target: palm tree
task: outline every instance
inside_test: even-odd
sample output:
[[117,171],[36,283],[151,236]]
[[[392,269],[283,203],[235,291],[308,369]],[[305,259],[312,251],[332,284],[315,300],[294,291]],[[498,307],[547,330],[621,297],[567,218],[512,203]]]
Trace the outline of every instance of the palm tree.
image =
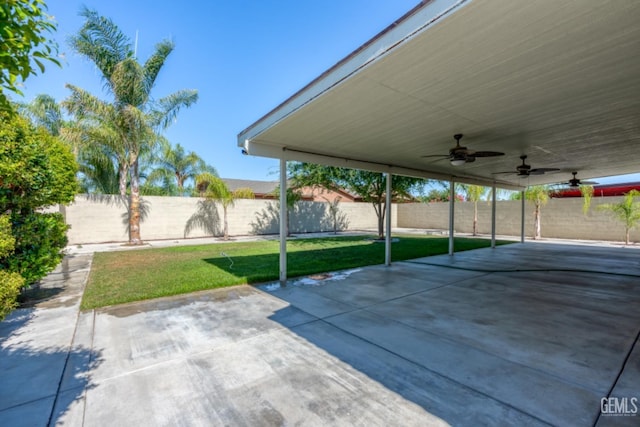
[[43,94],[39,94],[29,103],[19,105],[19,111],[29,118],[35,125],[43,127],[53,136],[59,136],[61,129],[65,124],[61,108],[54,98],[49,95]]
[[584,215],[588,215],[587,214],[591,205],[592,198],[594,193],[594,189],[593,185],[581,185],[580,187],[580,191],[583,198],[583,205],[582,209]]
[[113,148],[119,160],[120,184],[120,193],[126,192],[126,177],[128,172],[130,193],[129,213],[129,244],[141,244],[140,225],[140,155],[158,141],[158,130],[166,128],[174,119],[181,107],[188,107],[197,101],[197,92],[193,90],[182,90],[155,101],[150,95],[157,77],[167,58],[174,48],[174,44],[167,40],[158,43],[150,58],[143,64],[138,63],[131,41],[117,26],[114,22],[85,7],[79,14],[85,18],[85,22],[79,33],[70,39],[71,46],[79,53],[94,63],[101,73],[107,90],[114,97],[111,103],[106,102],[83,90],[71,85],[66,85],[73,93],[66,103],[70,111],[80,118],[94,122],[106,122],[108,127],[114,131],[117,137]]
[[549,199],[549,191],[548,187],[539,185],[537,186],[529,186],[525,192],[525,198],[530,201],[534,203],[534,240],[541,238],[541,210],[542,206],[546,205]]
[[184,195],[184,186],[187,180],[191,179],[195,180],[197,175],[207,172],[217,177],[216,169],[206,164],[204,160],[198,156],[195,152],[191,151],[187,153],[181,145],[177,143],[174,148],[166,141],[162,148],[160,157],[155,161],[159,167],[151,172],[148,178],[149,181],[175,179],[179,195]]
[[473,231],[473,236],[475,236],[479,233],[477,231],[478,217],[478,202],[486,192],[486,187],[476,185],[472,185],[464,184],[462,187],[465,194],[466,200],[474,203]]
[[223,232],[224,240],[229,240],[227,213],[229,206],[234,206],[236,199],[253,199],[255,196],[252,190],[248,188],[241,188],[231,191],[224,182],[218,177],[210,173],[206,172],[196,177],[196,186],[201,195],[212,201],[220,203],[223,209]]
[[637,190],[632,190],[625,194],[623,199],[621,202],[614,204],[607,204],[599,205],[598,209],[610,211],[614,216],[616,218],[624,224],[625,230],[625,244],[629,246],[630,240],[630,230],[640,225],[640,202],[634,202],[635,198],[640,197],[640,192]]

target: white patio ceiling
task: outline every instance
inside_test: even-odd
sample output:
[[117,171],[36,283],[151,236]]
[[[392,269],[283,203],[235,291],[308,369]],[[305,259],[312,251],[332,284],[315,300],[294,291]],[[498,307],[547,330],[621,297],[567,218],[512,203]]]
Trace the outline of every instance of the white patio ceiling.
[[[461,181],[498,185],[506,187],[567,181],[575,170],[581,179],[640,172],[640,2],[635,0],[525,1],[502,0],[424,1],[397,22],[238,135],[238,144],[253,155],[303,160],[445,179],[452,176]],[[454,168],[448,161],[420,156],[446,154],[455,144],[453,134],[464,133],[462,144],[475,151],[503,151],[506,156],[480,159]],[[513,174],[495,173],[514,170],[524,154],[532,168],[558,168],[562,171],[523,179]]]

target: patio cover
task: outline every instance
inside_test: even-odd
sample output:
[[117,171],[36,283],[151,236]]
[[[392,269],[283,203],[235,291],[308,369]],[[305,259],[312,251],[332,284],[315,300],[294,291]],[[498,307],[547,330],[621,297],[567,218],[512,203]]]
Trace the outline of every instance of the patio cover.
[[[361,168],[385,172],[511,188],[570,180],[572,171],[577,171],[580,179],[640,172],[640,24],[640,2],[629,0],[603,0],[514,2],[510,0],[425,0],[393,24],[238,135],[238,147],[253,155]],[[463,145],[473,150],[503,151],[506,156],[480,159],[462,166],[452,166],[448,161],[420,156],[446,154],[455,144],[453,134],[464,133]],[[560,168],[559,172],[525,178],[497,172],[514,171],[523,154],[533,168]]]
[[[633,0],[530,1],[494,0],[425,0],[379,34],[239,134],[237,142],[244,154],[280,158],[281,188],[286,186],[285,168],[287,159],[384,172],[388,183],[392,174],[493,186],[492,242],[495,246],[495,187],[523,190],[526,186],[569,181],[573,170],[583,179],[640,172],[640,24],[640,2]],[[474,151],[499,151],[505,156],[484,158],[455,167],[446,159],[423,156],[446,155],[454,145],[453,134],[464,133],[463,145]],[[521,177],[514,173],[524,154],[531,168],[558,168],[556,173]],[[286,240],[284,235],[285,209],[280,212],[280,281],[286,282]],[[386,210],[386,265],[390,264],[390,210]],[[453,256],[454,204],[450,202],[449,253]],[[523,198],[521,238],[524,242],[524,202]],[[281,205],[286,202],[281,191]]]

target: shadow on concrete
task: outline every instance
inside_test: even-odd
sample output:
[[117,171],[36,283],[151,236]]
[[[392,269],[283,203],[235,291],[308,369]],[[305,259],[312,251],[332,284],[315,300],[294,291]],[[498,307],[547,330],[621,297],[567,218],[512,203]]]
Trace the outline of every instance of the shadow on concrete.
[[[468,403],[468,395],[463,392],[457,397],[452,397],[450,392],[444,392],[448,381],[437,375],[427,371],[422,367],[396,355],[355,335],[345,332],[320,318],[309,320],[310,314],[292,305],[275,312],[269,319],[280,324],[301,338],[318,348],[404,399],[418,405],[430,415],[440,419],[440,425],[456,425],[463,417],[453,417],[448,406],[456,406],[460,412]],[[450,400],[444,405],[432,396],[439,391],[443,391],[442,401]],[[304,323],[291,324],[291,319],[305,319]],[[485,420],[480,416],[476,425],[484,425]],[[426,387],[432,388],[430,392],[426,391]],[[473,422],[465,425],[474,425]]]
[[0,383],[0,424],[9,426],[30,425],[53,426],[59,422],[72,420],[71,424],[81,424],[74,421],[81,421],[84,408],[84,398],[86,391],[94,387],[90,372],[102,362],[101,352],[73,344],[69,347],[57,344],[56,331],[34,330],[33,321],[39,316],[47,316],[51,313],[38,312],[36,308],[18,309],[0,323],[0,371],[2,379]]

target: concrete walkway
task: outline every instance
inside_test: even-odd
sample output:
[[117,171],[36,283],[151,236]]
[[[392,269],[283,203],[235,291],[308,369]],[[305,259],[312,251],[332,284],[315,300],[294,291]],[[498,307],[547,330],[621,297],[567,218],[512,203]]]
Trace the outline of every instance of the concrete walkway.
[[19,309],[0,325],[0,425],[141,426],[172,425],[244,425],[248,426],[305,425],[419,426],[430,425],[574,425],[579,426],[638,425],[640,416],[601,414],[601,398],[640,399],[640,252],[630,248],[529,243],[396,263],[391,267],[376,266],[289,282],[285,289],[273,284],[235,287],[78,313],[79,299],[92,256],[72,255],[46,281],[51,297],[31,308]]

